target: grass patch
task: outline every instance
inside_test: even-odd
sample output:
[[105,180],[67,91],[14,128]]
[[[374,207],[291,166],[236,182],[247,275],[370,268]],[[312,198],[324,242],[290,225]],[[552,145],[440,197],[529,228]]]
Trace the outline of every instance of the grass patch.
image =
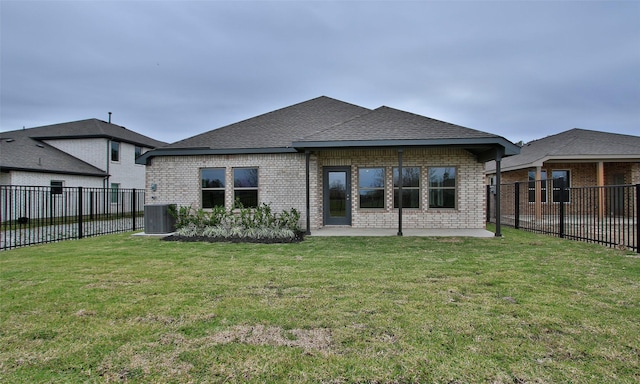
[[503,238],[309,238],[298,244],[179,243],[121,234],[22,248],[0,253],[0,383],[41,382],[213,382],[380,383],[437,382],[558,383],[640,382],[640,259],[628,252],[507,229]]

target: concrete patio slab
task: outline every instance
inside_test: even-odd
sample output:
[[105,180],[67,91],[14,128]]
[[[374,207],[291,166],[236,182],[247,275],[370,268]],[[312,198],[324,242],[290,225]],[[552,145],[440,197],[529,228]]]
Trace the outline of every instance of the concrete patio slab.
[[[403,229],[403,236],[426,237],[479,237],[484,238],[495,237],[494,233],[484,229]],[[335,226],[327,226],[322,228],[311,231],[311,236],[353,236],[357,237],[372,236],[397,236],[398,230],[392,228],[384,229],[364,229],[348,227]]]

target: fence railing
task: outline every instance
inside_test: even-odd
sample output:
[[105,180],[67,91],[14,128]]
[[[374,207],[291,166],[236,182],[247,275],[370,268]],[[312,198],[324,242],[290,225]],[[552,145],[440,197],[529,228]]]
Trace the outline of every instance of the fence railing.
[[[581,187],[565,187],[563,179],[555,179],[505,184],[501,184],[500,209],[501,224],[525,230],[553,235],[574,240],[599,243],[607,246],[627,248],[640,252],[639,246],[640,232],[639,222],[640,214],[640,185],[624,185]],[[487,186],[487,221],[496,222],[496,190],[494,186]]]
[[144,190],[126,189],[42,186],[14,186],[0,185],[0,231],[2,235],[0,242],[0,250],[9,249],[29,245],[74,239],[111,233],[131,231],[144,228]]

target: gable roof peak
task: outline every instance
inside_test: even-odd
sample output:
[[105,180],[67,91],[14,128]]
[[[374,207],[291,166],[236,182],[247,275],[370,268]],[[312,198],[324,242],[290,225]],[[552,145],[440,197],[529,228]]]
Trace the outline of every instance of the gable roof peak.
[[120,141],[151,148],[161,147],[167,144],[167,143],[153,139],[118,125],[94,118],[29,128],[5,132],[1,132],[3,136],[9,135],[24,135],[39,140],[73,139],[86,138],[103,138]]

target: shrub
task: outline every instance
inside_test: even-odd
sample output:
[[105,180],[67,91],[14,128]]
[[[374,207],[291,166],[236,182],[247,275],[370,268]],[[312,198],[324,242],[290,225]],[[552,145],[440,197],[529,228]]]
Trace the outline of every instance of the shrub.
[[301,213],[294,208],[277,213],[273,212],[270,205],[263,203],[255,208],[246,208],[240,202],[236,201],[236,212],[228,211],[223,207],[215,207],[210,211],[188,207],[179,207],[171,212],[176,218],[176,235],[182,237],[202,237],[224,239],[278,240],[294,240],[300,238],[301,230],[299,224]]

